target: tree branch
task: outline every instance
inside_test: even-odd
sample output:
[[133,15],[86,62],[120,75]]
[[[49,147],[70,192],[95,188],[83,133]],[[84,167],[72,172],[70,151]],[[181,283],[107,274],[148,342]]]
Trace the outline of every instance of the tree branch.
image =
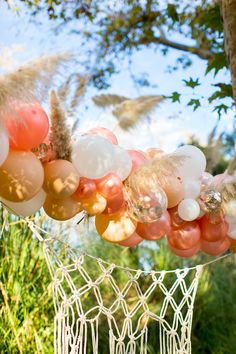
[[197,56],[201,58],[201,59],[208,60],[214,55],[211,51],[199,48],[199,47],[190,46],[180,43],[169,40],[167,38],[163,37],[156,37],[151,39],[141,39],[138,44],[145,45],[152,43],[161,44],[168,47],[186,52],[188,52]]

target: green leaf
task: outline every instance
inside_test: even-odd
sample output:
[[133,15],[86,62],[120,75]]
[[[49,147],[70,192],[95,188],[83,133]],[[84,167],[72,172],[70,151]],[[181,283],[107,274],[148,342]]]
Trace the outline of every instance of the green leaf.
[[182,80],[184,81],[186,86],[189,87],[193,88],[193,89],[198,86],[201,85],[199,81],[199,79],[198,77],[195,81],[194,79],[190,77],[190,79],[188,80]]
[[227,63],[226,59],[225,54],[224,52],[220,52],[214,54],[211,59],[209,59],[206,70],[205,74],[207,74],[211,71],[214,71],[214,75],[216,75],[219,71],[225,67],[227,67]]
[[168,4],[167,7],[167,13],[168,17],[169,17],[174,21],[172,22],[177,22],[179,20],[179,16],[176,9],[177,7],[176,5],[172,4]]
[[217,112],[220,117],[221,115],[223,110],[224,113],[228,113],[227,112],[229,108],[229,107],[224,104],[219,104],[221,105],[217,105],[213,110],[213,112],[215,111]]
[[209,103],[217,99],[222,99],[228,97],[233,97],[232,85],[230,84],[219,83],[214,85],[212,85],[221,89],[219,91],[215,91],[208,99]]
[[201,106],[200,100],[198,99],[191,99],[188,103],[187,105],[189,106],[193,106],[193,110],[195,111],[199,106]]
[[173,101],[171,102],[180,102],[180,98],[181,94],[175,91],[176,92],[173,92],[171,96],[168,97]]

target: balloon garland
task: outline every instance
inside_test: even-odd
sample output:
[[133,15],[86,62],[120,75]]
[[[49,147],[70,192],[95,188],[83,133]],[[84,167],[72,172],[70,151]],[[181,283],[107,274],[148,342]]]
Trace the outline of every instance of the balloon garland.
[[118,141],[114,133],[105,128],[98,127],[81,134],[77,140],[71,139],[64,117],[54,92],[51,97],[51,127],[46,113],[38,102],[13,102],[11,111],[16,113],[12,115],[8,113],[1,119],[0,132],[1,149],[0,154],[0,196],[2,203],[14,213],[24,217],[32,215],[42,207],[48,216],[56,220],[62,221],[70,219],[82,211],[86,212],[89,216],[95,216],[95,223],[98,234],[106,241],[119,244],[125,247],[133,247],[145,240],[156,241],[166,236],[169,248],[179,257],[191,257],[201,250],[210,255],[220,255],[232,246],[236,237],[236,178],[225,173],[214,177],[206,171],[206,159],[201,150],[194,146],[184,144],[170,155],[157,148],[151,148],[146,151],[134,150],[127,150],[118,145]]

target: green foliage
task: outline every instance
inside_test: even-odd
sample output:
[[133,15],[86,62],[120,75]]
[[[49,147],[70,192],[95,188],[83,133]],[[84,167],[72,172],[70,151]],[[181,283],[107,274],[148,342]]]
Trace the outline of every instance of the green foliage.
[[195,111],[201,104],[199,99],[192,99],[188,102],[188,106],[193,106],[193,110]]
[[190,78],[189,80],[185,80],[184,78],[183,82],[184,81],[186,86],[189,87],[191,87],[193,89],[196,87],[201,85],[199,81],[199,79],[198,77],[195,81],[194,79],[190,77]]

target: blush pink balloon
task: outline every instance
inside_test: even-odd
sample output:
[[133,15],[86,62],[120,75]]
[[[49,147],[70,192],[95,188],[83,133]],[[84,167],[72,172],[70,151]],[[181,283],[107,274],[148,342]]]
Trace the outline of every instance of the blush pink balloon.
[[134,247],[142,242],[143,240],[136,232],[127,239],[121,242],[119,242],[119,245],[126,247]]
[[107,198],[107,205],[104,211],[103,210],[103,214],[107,214],[111,215],[121,211],[121,210],[125,208],[125,203],[123,191],[120,192],[122,193],[117,194],[114,196]]
[[185,258],[189,258],[195,255],[199,252],[200,248],[200,242],[193,247],[188,249],[182,250],[172,247],[169,243],[169,247],[173,253],[180,257]]
[[214,256],[218,256],[226,252],[231,246],[231,239],[227,237],[224,238],[214,242],[210,242],[203,240],[201,240],[201,250],[207,254],[210,255]]
[[229,226],[225,220],[219,223],[212,223],[210,222],[210,218],[206,215],[199,220],[199,224],[201,229],[201,235],[202,239],[209,242],[213,242],[221,240],[225,238],[227,234]]
[[225,182],[230,181],[232,178],[232,176],[231,176],[226,173],[222,173],[222,174],[215,175],[214,178],[214,182],[218,184],[224,181]]
[[81,176],[79,185],[76,191],[73,195],[73,199],[74,198],[79,201],[82,200],[91,198],[96,192],[96,185],[94,181],[90,179],[83,177],[82,178]]
[[139,167],[140,166],[144,164],[147,160],[147,158],[143,152],[136,150],[128,150],[128,152],[131,158],[132,162],[132,169],[133,171]]
[[104,177],[100,179],[96,180],[96,185],[98,193],[99,193],[106,198],[110,198],[122,192],[123,184],[121,180],[117,175],[113,173],[110,173]]
[[102,127],[97,127],[90,129],[87,133],[89,134],[102,136],[103,137],[109,140],[112,144],[117,145],[118,145],[118,141],[117,138],[113,132],[106,128]]
[[169,214],[171,219],[171,225],[173,229],[174,227],[174,229],[182,227],[187,221],[186,221],[181,218],[180,217],[178,213],[178,206],[168,209]]
[[30,150],[36,147],[43,142],[48,133],[49,129],[49,121],[47,115],[41,106],[38,102],[27,103],[17,102],[13,102],[12,105],[12,117],[10,112],[8,116],[4,117],[9,135],[10,145],[12,148],[20,150]]
[[183,227],[177,229],[173,229],[168,237],[168,241],[170,246],[177,249],[182,250],[184,250],[189,249],[194,247],[199,243],[201,234],[200,232],[200,228],[197,222],[193,221],[192,222],[188,222],[182,226]]
[[145,223],[147,224],[142,223],[138,223],[136,231],[143,239],[152,240],[157,240],[164,236],[169,234],[171,232],[170,217],[168,211],[165,211],[159,220],[151,223]]

